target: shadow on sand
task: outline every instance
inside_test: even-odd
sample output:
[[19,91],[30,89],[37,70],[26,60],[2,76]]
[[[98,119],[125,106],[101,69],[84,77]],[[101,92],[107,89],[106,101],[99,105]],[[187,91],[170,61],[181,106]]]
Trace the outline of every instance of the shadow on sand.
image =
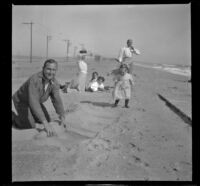
[[104,107],[111,107],[114,105],[110,103],[101,102],[97,102],[85,101],[81,101],[81,103],[86,103],[91,104],[95,106]]

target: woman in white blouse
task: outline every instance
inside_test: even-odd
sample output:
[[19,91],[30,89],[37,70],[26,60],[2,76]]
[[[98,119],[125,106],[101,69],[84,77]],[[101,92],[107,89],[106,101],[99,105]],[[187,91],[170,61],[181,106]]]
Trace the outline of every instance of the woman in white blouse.
[[86,55],[88,55],[87,51],[85,50],[80,50],[78,56],[77,64],[78,68],[78,72],[76,78],[72,79],[70,82],[66,82],[65,85],[60,85],[60,87],[63,91],[63,92],[67,93],[70,89],[75,89],[80,92],[85,92],[86,84],[87,73],[88,69],[87,64],[85,61]]
[[78,72],[78,89],[80,92],[84,92],[85,90],[86,85],[87,71],[88,69],[86,61],[85,63],[85,58],[87,54],[87,51],[85,50],[81,50],[79,53],[79,60],[77,62],[79,71]]

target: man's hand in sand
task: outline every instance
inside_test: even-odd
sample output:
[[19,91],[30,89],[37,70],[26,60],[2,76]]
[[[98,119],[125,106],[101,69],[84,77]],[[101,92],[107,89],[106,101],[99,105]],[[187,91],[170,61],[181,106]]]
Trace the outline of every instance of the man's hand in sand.
[[50,123],[46,122],[43,123],[45,131],[47,132],[47,136],[50,136],[48,137],[52,136],[56,136],[57,135],[53,127]]
[[61,116],[60,119],[60,125],[66,129],[67,127],[65,117]]

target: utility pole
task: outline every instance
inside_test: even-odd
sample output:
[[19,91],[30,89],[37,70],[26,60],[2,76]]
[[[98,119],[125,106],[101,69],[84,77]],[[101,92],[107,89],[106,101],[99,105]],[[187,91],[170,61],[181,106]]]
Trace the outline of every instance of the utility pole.
[[80,43],[82,51],[83,50],[85,49],[84,44]]
[[74,58],[76,56],[77,46],[75,46],[74,49]]
[[21,24],[29,24],[30,26],[30,63],[32,63],[32,25],[35,23],[31,22],[29,23],[27,22]]
[[50,39],[51,41],[52,36],[48,35],[47,36],[47,42],[46,55],[46,59],[48,59],[48,43]]
[[67,42],[67,61],[68,63],[68,58],[69,50],[70,44],[71,46],[70,40],[64,39],[63,41]]

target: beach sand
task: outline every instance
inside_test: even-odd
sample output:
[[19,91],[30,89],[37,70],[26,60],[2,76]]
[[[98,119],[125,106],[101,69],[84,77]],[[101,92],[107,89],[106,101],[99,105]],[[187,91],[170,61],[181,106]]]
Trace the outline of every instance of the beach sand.
[[[111,107],[113,103],[111,91],[91,93],[87,92],[81,93],[74,91],[67,93],[60,92],[66,112],[67,131],[61,131],[56,123],[54,125],[57,129],[58,133],[58,137],[44,138],[35,138],[38,134],[35,129],[22,130],[12,129],[12,181],[34,181],[75,180],[129,180],[192,181],[192,133],[191,124],[186,123],[183,118],[166,104],[159,95],[161,95],[191,119],[191,84],[187,82],[188,77],[168,73],[153,69],[135,66],[134,70],[135,86],[130,102],[130,108],[124,108],[124,101],[120,101],[119,106],[115,108]],[[13,92],[18,89],[23,82],[32,74],[42,69],[42,62],[31,64],[21,62],[13,64],[13,75],[12,84]],[[104,85],[113,86],[112,78],[110,74],[111,70],[116,67],[116,62],[105,60],[100,62],[95,62],[91,61],[87,64],[89,68],[88,81],[91,77],[91,73],[95,71],[104,76],[106,80]],[[76,73],[76,63],[60,63],[57,75],[57,78],[61,84],[72,79]],[[45,104],[52,118],[56,120],[57,116],[49,99]]]

